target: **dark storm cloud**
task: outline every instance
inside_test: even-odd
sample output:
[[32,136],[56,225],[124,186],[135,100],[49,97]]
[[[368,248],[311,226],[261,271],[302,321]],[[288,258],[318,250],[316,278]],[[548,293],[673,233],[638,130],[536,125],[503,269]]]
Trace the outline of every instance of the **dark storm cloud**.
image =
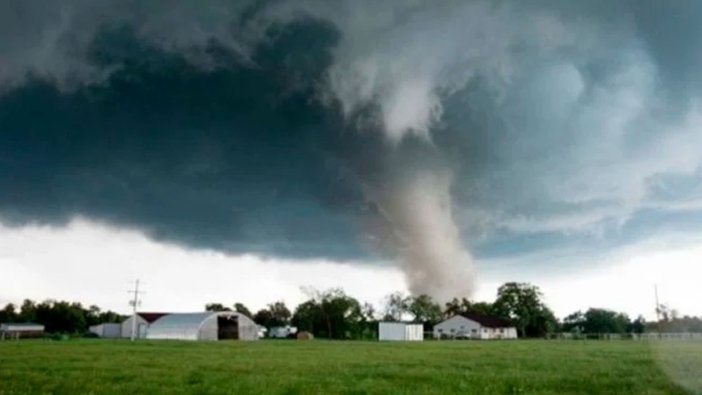
[[[356,241],[358,233],[354,221],[359,199],[351,182],[343,178],[338,140],[344,138],[333,116],[326,115],[314,97],[314,85],[329,62],[329,50],[338,38],[335,30],[323,23],[308,22],[270,29],[270,39],[251,54],[256,67],[236,66],[203,71],[177,56],[140,43],[128,27],[100,32],[90,53],[97,65],[121,64],[104,83],[64,93],[46,82],[34,80],[0,97],[0,128],[2,132],[0,179],[0,210],[5,220],[20,224],[29,221],[63,222],[78,214],[145,229],[154,237],[237,252],[254,252],[298,256],[356,257],[360,254]],[[234,55],[215,43],[208,49],[215,56],[223,58]]]
[[[49,222],[61,224],[78,214],[144,230],[153,237],[197,247],[295,257],[362,258],[370,246],[393,249],[402,240],[431,236],[409,232],[419,226],[453,229],[450,219],[429,224],[410,221],[448,204],[465,243],[483,257],[577,244],[605,248],[650,235],[652,229],[695,228],[689,220],[702,210],[702,143],[699,69],[702,65],[700,23],[702,7],[697,1],[489,2],[446,1],[436,5],[423,2],[315,1],[224,2],[74,0],[61,2],[9,1],[0,10],[0,213],[3,223]],[[430,174],[419,183],[413,174]],[[415,194],[433,188],[433,195]],[[413,207],[414,199],[427,206]]]

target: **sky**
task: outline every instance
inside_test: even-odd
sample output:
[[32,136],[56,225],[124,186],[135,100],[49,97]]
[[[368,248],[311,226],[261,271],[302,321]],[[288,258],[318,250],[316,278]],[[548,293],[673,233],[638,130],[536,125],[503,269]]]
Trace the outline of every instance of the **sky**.
[[9,0],[0,5],[0,267],[0,304],[28,299],[69,299],[126,312],[129,283],[138,277],[145,282],[144,310],[197,311],[207,302],[242,303],[258,308],[281,298],[292,305],[305,299],[305,289],[341,287],[356,298],[378,304],[391,292],[427,293],[442,301],[460,295],[490,301],[503,281],[528,281],[541,287],[547,302],[560,317],[587,307],[605,307],[653,318],[655,283],[661,300],[684,314],[702,314],[695,278],[699,278],[702,249],[702,82],[695,73],[702,65],[702,4],[694,0],[669,3],[650,0],[569,2],[463,1],[333,1],[297,0],[232,2],[79,0],[54,2]]

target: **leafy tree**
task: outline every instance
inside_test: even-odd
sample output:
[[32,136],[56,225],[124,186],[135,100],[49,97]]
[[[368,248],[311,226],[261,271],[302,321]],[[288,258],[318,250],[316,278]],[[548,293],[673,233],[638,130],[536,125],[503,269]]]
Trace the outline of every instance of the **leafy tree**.
[[664,322],[668,322],[677,319],[679,315],[678,311],[665,304],[662,304],[656,308],[656,313],[660,316],[660,320]]
[[290,311],[282,300],[268,305],[266,309],[259,310],[253,317],[254,321],[260,325],[262,325],[269,329],[273,327],[287,325],[290,323],[290,319],[292,315]]
[[220,303],[209,303],[205,305],[205,310],[208,311],[214,312],[231,311],[231,309],[227,307]]
[[86,312],[85,316],[86,322],[88,326],[95,325],[96,325],[100,322],[100,318],[101,310],[98,305],[90,305]]
[[501,286],[498,290],[498,296],[493,306],[496,314],[510,321],[518,329],[520,336],[525,337],[541,336],[555,329],[557,323],[553,314],[545,305],[542,301],[542,295],[538,287],[527,283],[521,283],[509,282]]
[[20,311],[19,320],[25,322],[36,322],[37,319],[36,314],[36,307],[35,303],[31,300],[25,299],[20,307]]
[[468,312],[480,315],[494,315],[494,308],[493,304],[486,302],[475,302],[470,305]]
[[645,332],[646,328],[646,322],[644,317],[640,315],[639,315],[636,320],[632,321],[630,325],[629,326],[628,325],[627,332],[631,333],[640,334]]
[[566,332],[572,332],[581,333],[585,331],[585,317],[583,313],[579,310],[567,316],[563,319],[562,330]]
[[434,302],[430,296],[422,294],[416,297],[410,298],[407,308],[408,312],[413,315],[413,321],[419,323],[423,323],[426,329],[430,329],[435,324],[439,322],[442,317],[442,313],[440,305]]
[[626,314],[620,313],[606,309],[594,308],[589,308],[584,315],[584,330],[588,333],[625,333],[630,324],[630,320]]
[[253,316],[253,320],[259,325],[263,326],[269,329],[277,325],[273,325],[273,318],[271,312],[267,309],[261,309]]
[[527,336],[544,337],[558,330],[558,321],[556,318],[554,312],[544,305],[537,313],[534,318],[534,321],[532,326],[527,327]]
[[322,322],[323,320],[321,310],[316,300],[311,299],[302,303],[297,306],[292,317],[291,323],[299,329],[297,330],[312,332],[315,336],[319,336],[320,331],[323,326]]
[[36,305],[36,321],[44,325],[47,332],[78,333],[84,333],[87,329],[86,311],[80,303],[71,303],[64,301],[58,301],[48,300]]
[[17,313],[15,305],[9,302],[0,312],[0,323],[11,323],[17,321],[18,317],[18,313]]
[[251,312],[244,304],[238,302],[234,304],[234,309],[235,311],[248,317],[253,317],[253,315]]
[[283,301],[279,301],[268,305],[268,310],[270,311],[274,326],[278,326],[289,325],[292,314]]
[[105,323],[120,323],[126,319],[127,317],[123,315],[121,315],[115,312],[111,311],[108,310],[100,313],[98,318],[98,322],[96,322],[96,324]]
[[444,318],[449,318],[455,315],[463,314],[469,312],[472,306],[471,302],[465,297],[460,299],[454,298],[450,301],[445,304],[444,313]]
[[318,337],[338,339],[359,338],[363,337],[368,328],[368,321],[362,310],[361,305],[357,300],[347,295],[341,289],[331,289],[323,292],[314,292],[309,300],[299,305],[295,310],[292,321],[299,329],[309,331]]
[[367,302],[365,302],[362,307],[362,314],[365,320],[369,322],[376,321],[377,321],[376,315],[376,311],[375,307],[371,304]]
[[400,292],[397,292],[390,294],[386,297],[385,306],[385,312],[383,316],[383,321],[401,321],[404,314],[408,312],[408,309],[410,301],[410,297],[407,296]]
[[333,289],[319,295],[319,303],[326,326],[328,338],[342,339],[351,337],[352,332],[358,332],[359,328],[358,325],[363,319],[360,303],[355,299],[346,295],[341,289]]

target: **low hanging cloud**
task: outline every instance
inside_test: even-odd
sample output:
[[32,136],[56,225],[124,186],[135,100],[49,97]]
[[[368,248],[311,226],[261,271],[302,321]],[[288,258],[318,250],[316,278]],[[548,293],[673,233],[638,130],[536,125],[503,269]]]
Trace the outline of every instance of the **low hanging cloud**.
[[79,215],[139,229],[156,239],[228,252],[303,258],[312,256],[365,262],[377,254],[396,260],[405,272],[411,290],[443,298],[472,292],[474,277],[471,253],[486,256],[578,244],[606,248],[608,243],[625,243],[657,228],[693,229],[702,215],[702,141],[700,97],[702,86],[695,74],[702,64],[698,1],[682,1],[671,4],[649,1],[568,3],[545,1],[529,2],[446,1],[441,3],[348,1],[217,2],[78,0],[52,3],[30,0],[5,3],[0,10],[0,193],[0,221],[14,226],[34,222],[62,224]]

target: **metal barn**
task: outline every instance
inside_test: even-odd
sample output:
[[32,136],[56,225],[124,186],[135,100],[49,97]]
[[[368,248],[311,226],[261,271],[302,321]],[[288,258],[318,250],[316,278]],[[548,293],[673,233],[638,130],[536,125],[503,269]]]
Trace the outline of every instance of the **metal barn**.
[[160,318],[168,314],[169,313],[157,312],[139,312],[135,316],[131,316],[121,323],[121,338],[130,338],[132,334],[132,330],[133,326],[132,322],[136,319],[136,338],[145,338],[148,329],[151,324]]
[[258,326],[248,317],[239,312],[221,312],[183,313],[167,314],[150,324],[146,333],[146,339],[206,340],[254,340],[258,339]]
[[423,324],[416,324],[397,322],[379,322],[378,333],[380,341],[423,341]]

